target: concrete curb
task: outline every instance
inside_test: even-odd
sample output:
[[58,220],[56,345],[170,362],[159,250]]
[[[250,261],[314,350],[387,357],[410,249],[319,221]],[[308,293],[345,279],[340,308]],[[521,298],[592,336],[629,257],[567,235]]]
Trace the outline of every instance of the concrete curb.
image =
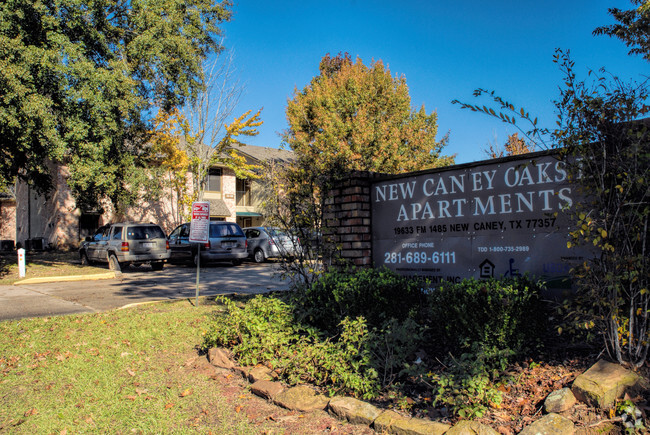
[[33,278],[29,278],[14,282],[13,286],[14,285],[29,284],[36,284],[54,282],[79,281],[88,280],[93,280],[112,279],[116,278],[116,273],[112,271],[99,274],[84,275],[64,276],[41,277]]

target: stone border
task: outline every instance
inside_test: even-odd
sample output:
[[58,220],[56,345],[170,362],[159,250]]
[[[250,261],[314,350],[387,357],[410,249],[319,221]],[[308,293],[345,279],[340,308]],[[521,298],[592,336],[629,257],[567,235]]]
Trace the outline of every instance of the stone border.
[[[366,425],[380,433],[392,434],[433,435],[464,435],[469,434],[498,435],[497,431],[488,426],[470,420],[462,420],[453,426],[423,418],[409,418],[391,410],[383,410],[373,405],[351,397],[337,396],[329,398],[316,392],[311,386],[303,385],[287,388],[279,381],[276,373],[263,366],[249,367],[237,367],[229,350],[222,348],[213,348],[208,351],[208,360],[213,366],[237,372],[251,384],[250,388],[252,393],[288,410],[302,412],[322,410],[339,419],[354,424]],[[601,407],[610,407],[615,405],[615,400],[630,391],[650,389],[647,381],[633,372],[625,369],[619,365],[601,360],[575,380],[571,389],[567,388],[550,393],[545,402],[545,415],[523,429],[519,434],[530,435],[541,433],[567,435],[574,434],[575,426],[571,420],[559,414],[570,409],[576,404],[578,399],[588,404],[596,403]]]

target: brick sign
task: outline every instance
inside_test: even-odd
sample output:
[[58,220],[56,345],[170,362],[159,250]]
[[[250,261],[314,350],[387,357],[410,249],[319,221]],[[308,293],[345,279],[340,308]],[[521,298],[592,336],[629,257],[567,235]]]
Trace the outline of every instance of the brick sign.
[[569,182],[565,164],[549,153],[537,153],[522,159],[507,159],[453,167],[399,178],[384,179],[371,184],[372,238],[373,261],[376,267],[384,265],[400,274],[426,276],[434,282],[449,281],[457,282],[464,278],[514,277],[527,273],[544,279],[555,288],[568,286],[568,272],[573,265],[584,260],[586,252],[567,248],[568,234],[570,226],[565,210],[580,199]]

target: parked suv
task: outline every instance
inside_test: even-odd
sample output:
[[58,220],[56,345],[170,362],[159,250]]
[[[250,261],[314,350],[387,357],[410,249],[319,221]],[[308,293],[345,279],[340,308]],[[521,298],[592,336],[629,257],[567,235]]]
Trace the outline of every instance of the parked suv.
[[165,262],[170,258],[170,249],[164,232],[158,225],[151,223],[139,223],[125,222],[106,225],[99,228],[93,237],[88,237],[82,244],[79,251],[82,264],[88,264],[96,262],[107,262],[111,269],[117,270],[124,265],[150,263],[153,270],[162,270]]
[[275,228],[263,227],[248,227],[244,229],[248,243],[248,255],[258,263],[264,262],[267,258],[293,257],[297,256],[301,249],[299,237],[292,236],[281,230]]
[[[241,264],[248,255],[246,238],[240,226],[236,223],[221,221],[210,221],[209,238],[208,243],[201,245],[201,263],[204,264],[208,262],[221,261],[231,261],[235,266]],[[197,265],[197,257],[199,250],[199,243],[189,243],[190,227],[190,223],[185,223],[180,225],[171,232],[169,236],[169,245],[171,249],[171,261],[176,262],[191,262]]]

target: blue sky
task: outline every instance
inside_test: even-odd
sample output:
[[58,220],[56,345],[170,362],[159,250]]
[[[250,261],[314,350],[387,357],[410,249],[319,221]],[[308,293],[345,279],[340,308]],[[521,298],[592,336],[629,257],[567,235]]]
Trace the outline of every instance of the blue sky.
[[614,23],[607,13],[608,6],[631,10],[633,3],[623,0],[542,0],[534,1],[476,0],[386,1],[382,0],[278,1],[250,0],[235,2],[233,20],[223,25],[226,47],[234,52],[234,63],[245,90],[235,114],[263,107],[261,134],[247,142],[254,145],[278,148],[282,142],[279,133],[286,129],[285,108],[295,89],[303,89],[318,72],[318,65],[324,55],[345,52],[369,65],[372,60],[382,60],[394,75],[405,76],[409,88],[413,107],[425,106],[427,112],[436,111],[438,115],[439,137],[449,131],[449,143],[444,153],[457,155],[456,162],[461,163],[486,159],[484,149],[496,140],[501,145],[515,129],[487,116],[460,109],[452,100],[477,103],[471,92],[478,87],[492,89],[517,106],[523,106],[545,126],[554,127],[556,118],[552,101],[557,97],[562,75],[552,60],[556,48],[570,49],[579,78],[586,78],[588,70],[602,67],[624,79],[641,79],[650,74],[650,65],[638,56],[627,56],[628,49],[622,42],[605,36],[591,36],[596,26]]

